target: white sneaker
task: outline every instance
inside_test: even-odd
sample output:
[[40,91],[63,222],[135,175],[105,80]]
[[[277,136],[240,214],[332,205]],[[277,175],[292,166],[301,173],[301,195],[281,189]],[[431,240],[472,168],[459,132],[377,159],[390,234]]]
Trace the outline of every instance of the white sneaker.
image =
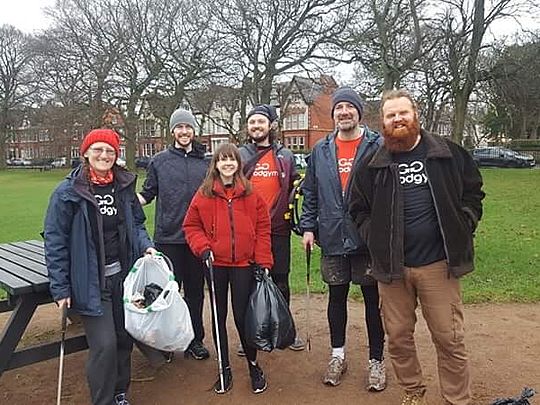
[[369,391],[383,391],[386,387],[386,373],[385,369],[384,360],[370,359],[368,365],[368,383],[366,389]]
[[340,384],[342,375],[347,371],[347,361],[338,357],[332,357],[329,363],[325,374],[323,378],[323,383],[327,385],[336,386]]

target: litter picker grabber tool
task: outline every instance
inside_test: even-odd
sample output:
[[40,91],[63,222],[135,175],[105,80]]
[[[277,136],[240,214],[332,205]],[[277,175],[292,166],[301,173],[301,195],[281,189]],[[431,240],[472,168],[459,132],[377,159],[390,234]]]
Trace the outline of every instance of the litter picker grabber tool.
[[311,351],[310,316],[310,278],[311,258],[311,254],[312,246],[308,244],[306,251],[306,343],[307,351]]
[[217,356],[219,379],[221,388],[225,387],[224,373],[223,366],[221,348],[221,341],[219,331],[219,325],[218,320],[216,299],[215,288],[213,261],[212,257],[209,257],[206,262],[209,271],[210,285],[210,289],[212,309],[212,316],[214,325],[216,342],[217,342]]
[[58,380],[57,393],[57,399],[56,404],[59,405],[61,404],[62,378],[63,380],[63,369],[65,345],[65,337],[67,326],[67,303],[64,302],[62,307],[61,324],[61,335],[60,348],[59,359],[60,357],[59,364]]

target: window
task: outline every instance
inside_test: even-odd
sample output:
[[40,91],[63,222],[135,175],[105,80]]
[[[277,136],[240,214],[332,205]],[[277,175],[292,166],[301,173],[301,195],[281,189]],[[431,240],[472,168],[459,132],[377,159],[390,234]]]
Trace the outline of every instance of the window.
[[143,155],[146,156],[153,156],[156,154],[157,150],[156,145],[153,143],[145,143],[143,146]]
[[306,120],[306,114],[304,113],[300,113],[298,114],[292,114],[284,118],[284,120],[283,125],[285,130],[302,129],[307,129]]
[[305,137],[303,136],[294,136],[286,138],[285,142],[287,147],[292,150],[300,150],[305,148]]

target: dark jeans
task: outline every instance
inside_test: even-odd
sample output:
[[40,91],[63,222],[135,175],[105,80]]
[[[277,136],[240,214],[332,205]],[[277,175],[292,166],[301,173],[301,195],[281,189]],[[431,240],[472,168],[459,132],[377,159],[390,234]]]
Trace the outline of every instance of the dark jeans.
[[121,272],[105,278],[105,285],[102,291],[101,301],[103,309],[103,316],[81,316],[89,348],[88,358],[86,365],[87,378],[90,390],[93,405],[114,405],[114,395],[127,391],[130,383],[132,339],[124,328],[123,288],[123,277]]
[[156,244],[156,249],[165,254],[171,261],[173,265],[175,277],[180,287],[184,289],[184,298],[189,309],[195,336],[194,340],[202,342],[204,338],[203,317],[204,285],[204,276],[202,260],[194,256],[187,244]]
[[[214,279],[219,336],[220,340],[221,358],[223,367],[228,367],[230,363],[229,360],[228,337],[226,325],[228,310],[228,295],[229,283],[231,287],[231,294],[234,322],[248,361],[255,361],[257,353],[256,349],[247,345],[245,339],[245,318],[250,295],[254,284],[254,278],[252,269],[244,267],[214,267]],[[217,349],[217,340],[213,317],[212,319],[212,327],[215,345]],[[212,290],[208,269],[205,268],[205,273],[210,291]]]
[[272,252],[274,263],[271,273],[272,279],[279,289],[285,298],[288,304],[290,304],[290,296],[289,275],[290,271],[291,249],[290,235],[272,235]]
[[[365,320],[368,334],[369,348],[369,358],[372,359],[382,360],[383,356],[384,342],[384,331],[379,309],[379,297],[377,285],[373,286],[361,286],[364,301],[365,311]],[[331,341],[332,348],[344,347],[345,343],[345,339],[347,320],[347,301],[350,283],[340,285],[329,285],[328,320],[330,329]]]

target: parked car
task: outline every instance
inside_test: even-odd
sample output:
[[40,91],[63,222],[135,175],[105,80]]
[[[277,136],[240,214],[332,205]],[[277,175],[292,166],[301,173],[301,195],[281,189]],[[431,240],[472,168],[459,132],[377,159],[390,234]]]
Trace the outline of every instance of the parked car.
[[32,162],[30,160],[21,158],[14,158],[7,161],[8,166],[31,166],[32,164]]
[[502,147],[484,147],[482,148],[477,148],[472,151],[472,155],[475,162],[478,166],[505,167],[523,168],[524,167],[534,167],[536,163],[534,157],[528,154],[524,154]]
[[136,168],[141,168],[146,169],[149,163],[151,158],[147,156],[140,156],[135,159],[135,164]]
[[306,159],[304,154],[295,153],[294,155],[295,163],[297,169],[304,169],[308,166],[307,165]]
[[118,157],[116,161],[116,164],[121,167],[125,167],[126,165],[126,160],[124,158],[120,157]]
[[67,158],[65,157],[59,157],[61,158],[57,158],[52,161],[51,164],[54,168],[62,168],[67,166]]

